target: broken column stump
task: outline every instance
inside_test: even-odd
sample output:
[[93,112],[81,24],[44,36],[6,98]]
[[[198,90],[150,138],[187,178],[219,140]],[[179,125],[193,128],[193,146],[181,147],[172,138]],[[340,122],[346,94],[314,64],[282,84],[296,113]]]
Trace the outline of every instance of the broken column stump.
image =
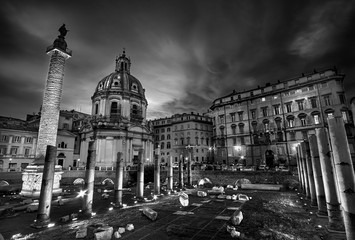
[[149,207],[145,207],[144,209],[143,207],[143,214],[149,218],[150,219],[154,221],[155,221],[158,215],[158,213],[150,208]]

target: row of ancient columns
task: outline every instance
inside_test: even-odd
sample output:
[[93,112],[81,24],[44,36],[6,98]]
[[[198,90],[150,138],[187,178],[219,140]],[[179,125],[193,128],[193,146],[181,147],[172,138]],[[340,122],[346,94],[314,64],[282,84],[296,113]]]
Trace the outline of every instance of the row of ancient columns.
[[[52,146],[48,146],[45,161],[46,162],[44,171],[38,212],[36,221],[38,226],[40,226],[48,224],[49,220],[51,205],[54,171],[56,152],[56,147]],[[96,149],[95,142],[89,142],[85,181],[85,193],[82,206],[83,213],[90,216],[92,213],[93,198],[94,192],[95,168],[96,162]],[[122,158],[123,156],[122,152],[118,152],[116,162],[116,170],[114,188],[114,205],[118,207],[122,206],[122,194],[125,189],[123,189],[124,169],[124,162]],[[140,150],[138,154],[139,161],[137,168],[137,182],[136,197],[139,199],[143,199],[144,191],[144,159],[143,150]],[[159,148],[155,150],[154,161],[154,195],[160,195],[160,150]],[[168,182],[167,189],[173,191],[173,160],[170,156],[168,164]],[[191,152],[187,162],[187,184],[191,186]],[[180,159],[179,170],[179,184],[181,188],[184,186],[183,177],[183,159]]]
[[318,210],[317,214],[319,217],[323,216],[328,217],[328,230],[346,231],[347,239],[355,239],[355,175],[343,119],[339,117],[328,119],[329,131],[326,127],[316,128],[316,133],[309,136],[309,141],[303,142],[296,148],[297,152],[298,175],[302,190],[306,197],[311,199],[311,206],[317,206]]

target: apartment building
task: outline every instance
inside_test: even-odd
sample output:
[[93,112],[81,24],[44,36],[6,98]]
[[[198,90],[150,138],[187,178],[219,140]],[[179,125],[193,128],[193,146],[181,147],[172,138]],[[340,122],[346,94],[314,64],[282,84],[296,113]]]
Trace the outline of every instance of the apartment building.
[[343,83],[345,75],[338,73],[336,69],[326,69],[302,75],[298,77],[280,81],[250,90],[240,92],[234,91],[228,95],[214,100],[208,114],[213,120],[213,138],[215,145],[214,149],[217,163],[230,165],[238,163],[251,166],[258,166],[265,163],[267,159],[272,159],[274,164],[296,165],[296,147],[300,141],[307,140],[309,135],[315,133],[315,127],[327,126],[327,117],[342,116],[347,132],[352,156],[354,152],[354,139],[352,119],[349,105],[347,100]]
[[169,117],[152,120],[152,123],[154,135],[154,146],[156,150],[160,145],[160,158],[162,165],[166,164],[168,159],[171,157],[175,166],[177,166],[180,159],[186,161],[190,154],[193,164],[200,164],[214,161],[213,160],[212,143],[212,119],[208,116],[192,112],[190,113],[176,114]]

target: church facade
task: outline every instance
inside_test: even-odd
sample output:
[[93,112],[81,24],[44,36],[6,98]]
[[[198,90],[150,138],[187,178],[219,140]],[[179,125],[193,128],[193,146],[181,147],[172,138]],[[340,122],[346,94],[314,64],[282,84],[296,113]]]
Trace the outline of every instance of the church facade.
[[92,117],[90,122],[81,129],[81,144],[80,159],[86,161],[88,153],[88,147],[90,142],[94,142],[96,153],[96,167],[101,169],[115,167],[117,155],[117,152],[122,152],[124,162],[126,167],[132,167],[138,163],[138,154],[141,150],[145,164],[153,164],[153,142],[152,131],[146,118],[146,112],[148,103],[145,97],[145,90],[139,80],[130,74],[131,61],[124,52],[116,59],[116,64],[115,71],[102,79],[98,84],[92,97]]

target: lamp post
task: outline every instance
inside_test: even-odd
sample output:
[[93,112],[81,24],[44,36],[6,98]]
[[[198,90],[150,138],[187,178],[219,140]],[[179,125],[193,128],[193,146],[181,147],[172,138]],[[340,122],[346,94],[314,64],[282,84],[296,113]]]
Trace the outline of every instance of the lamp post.
[[11,170],[11,166],[12,158],[9,158],[9,165],[8,170],[9,168],[8,172],[9,171]]
[[77,171],[80,167],[80,158],[76,161],[78,161]]

